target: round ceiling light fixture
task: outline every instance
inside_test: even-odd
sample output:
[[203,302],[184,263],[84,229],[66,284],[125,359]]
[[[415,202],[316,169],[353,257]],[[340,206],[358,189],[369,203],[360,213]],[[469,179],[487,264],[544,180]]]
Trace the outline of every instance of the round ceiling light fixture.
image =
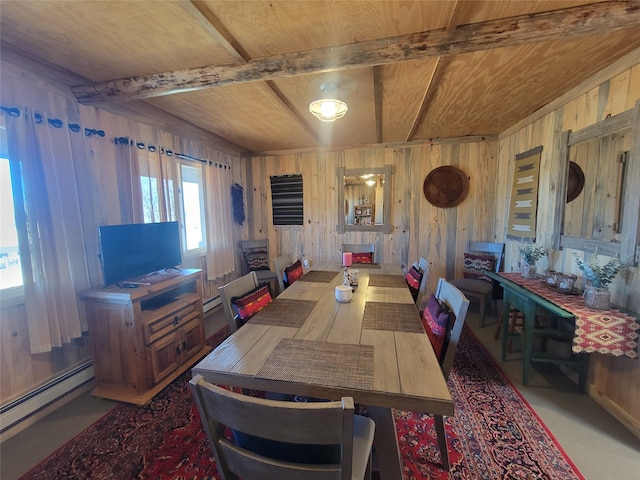
[[317,99],[310,103],[309,110],[315,117],[324,122],[332,122],[344,116],[348,110],[348,105],[343,101],[335,98],[335,86],[331,84],[322,84],[320,87],[321,91],[326,94],[326,97]]

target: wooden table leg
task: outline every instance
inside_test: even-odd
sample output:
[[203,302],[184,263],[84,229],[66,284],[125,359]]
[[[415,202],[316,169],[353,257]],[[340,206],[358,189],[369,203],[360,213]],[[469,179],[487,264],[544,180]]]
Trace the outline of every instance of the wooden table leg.
[[370,416],[375,423],[375,428],[374,445],[380,472],[380,480],[402,480],[402,463],[393,416],[392,409],[383,407],[378,407],[369,405],[367,408]]
[[525,305],[525,309],[524,313],[525,317],[524,322],[524,330],[523,361],[522,382],[524,386],[528,385],[529,374],[532,356],[533,336],[533,331],[535,323],[536,311],[536,304],[531,301],[527,301]]
[[[502,326],[501,349],[501,357],[502,361],[506,361],[507,351],[507,346],[509,339],[509,320],[508,315],[504,315],[502,319]],[[503,311],[510,312],[510,301],[508,296],[506,288],[503,303]]]

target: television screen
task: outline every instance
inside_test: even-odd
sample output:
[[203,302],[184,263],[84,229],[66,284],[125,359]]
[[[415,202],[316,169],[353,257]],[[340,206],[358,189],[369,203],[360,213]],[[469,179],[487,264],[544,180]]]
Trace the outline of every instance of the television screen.
[[182,261],[178,222],[163,222],[159,223],[130,224],[103,226],[99,226],[99,232],[104,284],[108,285],[129,280],[161,270],[179,266]]

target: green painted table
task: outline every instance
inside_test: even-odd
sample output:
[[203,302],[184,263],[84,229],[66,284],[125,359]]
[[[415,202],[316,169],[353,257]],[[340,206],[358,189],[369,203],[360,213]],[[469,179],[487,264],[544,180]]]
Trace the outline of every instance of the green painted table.
[[[487,275],[503,287],[504,312],[509,312],[512,306],[524,314],[524,325],[522,333],[509,333],[509,314],[503,315],[501,355],[504,362],[507,358],[507,346],[509,339],[520,343],[523,355],[522,382],[524,386],[528,385],[531,361],[559,364],[567,364],[576,366],[578,370],[578,386],[581,391],[585,390],[588,367],[588,355],[584,353],[575,354],[568,360],[555,358],[545,352],[533,352],[533,340],[534,334],[561,335],[561,331],[551,328],[536,328],[535,324],[536,314],[541,309],[547,312],[550,316],[571,321],[575,320],[574,314],[566,310],[544,297],[529,290],[498,273],[488,272]],[[571,332],[563,332],[567,334],[572,336]]]

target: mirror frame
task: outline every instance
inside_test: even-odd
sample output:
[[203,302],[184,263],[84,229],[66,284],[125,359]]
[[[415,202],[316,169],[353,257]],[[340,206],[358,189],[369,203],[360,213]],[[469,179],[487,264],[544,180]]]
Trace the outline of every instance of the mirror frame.
[[[337,233],[344,233],[348,231],[369,231],[387,233],[391,233],[392,229],[391,220],[391,184],[393,169],[392,165],[386,165],[382,167],[347,169],[342,166],[336,168],[337,180],[338,200],[338,223],[336,227]],[[344,192],[344,176],[359,176],[371,173],[376,174],[384,174],[383,201],[383,224],[374,225],[350,225],[345,223],[344,206],[345,199]]]
[[571,237],[564,235],[563,229],[565,218],[565,210],[570,156],[569,155],[570,148],[577,143],[625,129],[631,129],[633,137],[631,150],[626,167],[626,185],[631,185],[633,179],[640,178],[640,100],[634,108],[600,121],[593,125],[574,132],[568,130],[561,133],[559,157],[562,161],[560,175],[561,181],[557,190],[555,220],[553,230],[553,248],[558,250],[564,248],[569,248],[581,251],[600,254],[614,257],[619,255],[621,259],[628,261],[630,265],[637,266],[640,261],[640,247],[637,243],[640,239],[640,222],[637,213],[640,202],[640,190],[627,188],[621,205],[623,213],[630,212],[623,216],[621,226],[621,242],[602,241],[578,237]]

